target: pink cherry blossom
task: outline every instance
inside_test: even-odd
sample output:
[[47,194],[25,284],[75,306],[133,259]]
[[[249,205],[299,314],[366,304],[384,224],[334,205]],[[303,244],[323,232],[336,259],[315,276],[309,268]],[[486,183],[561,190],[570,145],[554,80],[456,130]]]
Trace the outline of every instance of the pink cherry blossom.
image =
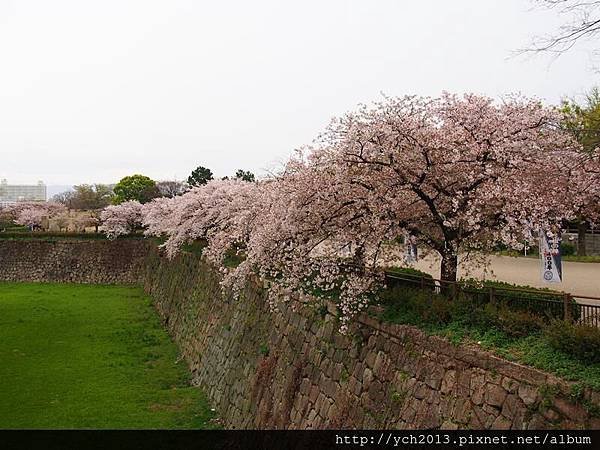
[[102,211],[101,216],[102,225],[99,230],[103,232],[111,239],[114,239],[121,235],[132,233],[141,226],[142,216],[142,204],[136,201],[127,201],[117,205],[112,205],[107,207]]
[[[316,290],[338,301],[343,331],[352,317],[365,308],[384,281],[380,269],[383,255],[397,237],[407,235],[441,256],[442,279],[455,281],[459,255],[483,255],[499,242],[518,248],[534,231],[559,229],[563,221],[571,219],[583,208],[592,216],[598,217],[600,163],[597,154],[585,156],[570,135],[560,127],[560,113],[534,100],[511,96],[500,102],[477,95],[456,96],[445,94],[439,98],[408,97],[387,99],[333,120],[313,146],[298,150],[278,175],[256,182],[217,179],[172,199],[157,199],[145,205],[134,204],[107,208],[103,214],[103,227],[111,237],[130,231],[141,223],[147,235],[164,237],[167,255],[174,256],[185,243],[201,239],[205,244],[203,256],[223,273],[223,287],[239,295],[250,277],[257,277],[266,285],[273,309],[281,302],[304,297]],[[242,258],[238,266],[226,263],[233,253]]]
[[0,207],[0,215],[6,220],[14,222],[15,224],[27,226],[32,229],[39,228],[42,224],[43,219],[48,219],[57,217],[67,212],[66,206],[56,202],[18,202]]

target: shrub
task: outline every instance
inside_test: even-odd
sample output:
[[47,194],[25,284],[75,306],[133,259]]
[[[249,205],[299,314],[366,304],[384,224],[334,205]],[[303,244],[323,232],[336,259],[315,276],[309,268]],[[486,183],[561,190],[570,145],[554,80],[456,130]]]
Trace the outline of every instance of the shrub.
[[[545,288],[535,288],[528,286],[513,285],[509,283],[497,281],[467,279],[462,281],[462,288],[464,295],[469,297],[476,305],[483,305],[490,302],[490,289],[495,288],[494,295],[495,302],[504,304],[516,311],[524,311],[548,319],[562,319],[564,312],[562,293]],[[578,319],[581,314],[581,307],[571,298],[571,315],[574,319]]]
[[181,250],[184,252],[190,253],[199,256],[201,256],[205,247],[206,247],[206,241],[200,239],[189,242],[181,246]]
[[504,332],[511,337],[523,337],[529,335],[542,329],[544,324],[543,320],[538,316],[529,312],[525,311],[514,310],[503,304],[496,306],[489,303],[486,308],[500,330]]
[[[420,286],[421,278],[425,278],[426,287],[430,290],[434,289],[433,277],[428,273],[409,267],[390,267],[386,269],[386,285],[391,288],[397,287],[412,288],[416,288]],[[394,275],[400,276],[407,279],[401,279],[393,278]]]
[[[388,287],[380,293],[379,298],[387,308],[384,319],[395,321],[399,320],[416,325],[423,324],[442,325],[454,322],[483,331],[494,329],[511,338],[523,337],[540,332],[549,320],[563,319],[564,308],[562,294],[555,291],[516,286],[504,282],[467,280],[463,285],[458,297],[450,301],[444,292],[436,293],[432,289],[421,289],[416,282],[388,278]],[[572,316],[575,320],[580,317],[581,307],[572,299]],[[431,280],[431,276],[413,269],[407,269],[407,273],[426,277]],[[493,295],[490,295],[490,288],[497,288]],[[509,289],[526,289],[517,291]]]
[[554,321],[543,331],[552,347],[567,354],[572,355],[579,359],[588,363],[600,363],[600,329],[592,326],[576,325],[561,321]]
[[224,266],[230,268],[235,268],[245,260],[245,247],[235,245],[226,251],[225,256],[223,263]]
[[418,277],[424,277],[429,279],[433,279],[432,275],[426,272],[416,269],[409,267],[405,267],[391,266],[386,269],[386,272],[393,274],[402,275],[406,275]]
[[488,303],[477,306],[468,298],[461,296],[453,305],[452,314],[454,319],[468,326],[484,330],[491,328],[495,328],[503,332],[510,337],[521,337],[529,335],[542,329],[544,322],[539,316],[526,311],[515,310],[503,303]]
[[20,225],[16,225],[12,222],[4,222],[0,220],[0,232],[3,233],[27,232],[30,232],[29,228],[25,226]]
[[[101,233],[83,233],[61,232],[32,232],[28,231],[26,232],[0,232],[0,239],[29,240],[38,240],[51,241],[65,239],[83,239],[87,240],[91,239],[106,240],[107,238],[105,234]],[[134,233],[132,234],[119,236],[120,239],[144,238],[144,236],[139,233]]]
[[384,319],[395,322],[397,321],[404,322],[416,325],[423,324],[434,324],[439,325],[449,323],[452,318],[452,304],[443,296],[419,289],[409,288],[398,286],[386,289],[381,293],[380,298],[387,308],[384,314]]
[[576,254],[576,247],[574,244],[567,242],[561,242],[560,247],[560,251],[562,256],[571,256]]

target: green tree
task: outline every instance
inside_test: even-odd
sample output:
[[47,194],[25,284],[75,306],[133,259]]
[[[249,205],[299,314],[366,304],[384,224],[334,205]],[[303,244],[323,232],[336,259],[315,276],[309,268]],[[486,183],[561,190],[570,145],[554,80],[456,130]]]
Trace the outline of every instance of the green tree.
[[134,200],[142,203],[146,203],[160,195],[156,185],[155,181],[148,177],[140,174],[134,174],[136,175],[127,176],[121,179],[113,188],[114,193],[113,202],[115,204],[119,204],[130,200]]
[[198,186],[203,185],[208,183],[208,181],[213,180],[213,175],[211,170],[202,166],[200,166],[193,170],[191,174],[188,178],[188,184],[191,186]]
[[73,186],[74,191],[69,191],[55,196],[56,199],[71,209],[86,210],[96,210],[104,208],[110,204],[113,196],[113,191],[108,185],[100,184],[88,185],[90,184],[82,184]]
[[236,179],[240,179],[244,181],[253,182],[255,181],[255,176],[252,172],[248,171],[245,171],[239,168],[236,172],[235,177]]
[[89,212],[89,222],[95,226],[97,233],[100,220],[100,216],[102,209],[111,204],[114,194],[112,188],[104,184],[97,184],[91,185],[87,184],[75,185],[72,191],[67,191],[57,194],[53,198],[54,200],[65,205],[70,209],[80,210]]
[[589,153],[600,146],[600,88],[594,86],[585,96],[585,101],[581,104],[572,99],[563,100],[562,105],[562,110],[564,114],[564,119],[563,124],[576,138],[582,146],[584,151]]
[[[584,102],[579,103],[572,99],[563,100],[562,105],[562,111],[564,115],[563,126],[567,128],[575,137],[581,145],[584,152],[591,154],[596,148],[600,147],[600,88],[594,86],[585,96]],[[586,256],[586,234],[588,226],[588,222],[582,212],[575,223],[578,231],[578,243],[577,254],[580,256]]]

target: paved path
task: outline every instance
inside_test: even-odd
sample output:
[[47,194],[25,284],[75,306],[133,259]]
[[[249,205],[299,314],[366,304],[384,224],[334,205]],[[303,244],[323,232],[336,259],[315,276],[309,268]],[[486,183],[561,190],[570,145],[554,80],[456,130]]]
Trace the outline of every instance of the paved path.
[[[492,256],[490,267],[493,275],[487,274],[486,278],[509,282],[511,283],[536,287],[545,287],[556,290],[568,292],[577,295],[600,297],[600,263],[563,262],[563,283],[543,283],[540,278],[540,260],[535,258],[500,256]],[[428,256],[416,263],[415,268],[429,273],[439,279],[439,261],[432,256]],[[471,268],[470,273],[466,276],[480,279],[484,277],[484,271],[480,268]],[[600,301],[589,301],[585,302],[600,304]],[[463,272],[459,266],[459,278]]]

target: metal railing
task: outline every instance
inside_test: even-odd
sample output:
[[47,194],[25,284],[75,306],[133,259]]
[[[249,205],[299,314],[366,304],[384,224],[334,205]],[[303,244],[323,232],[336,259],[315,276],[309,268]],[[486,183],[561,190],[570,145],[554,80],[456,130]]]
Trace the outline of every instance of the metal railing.
[[563,292],[549,291],[512,287],[484,286],[472,281],[461,281],[455,282],[445,281],[424,276],[391,272],[387,271],[386,278],[394,284],[399,284],[403,286],[417,288],[431,293],[444,295],[450,300],[456,300],[460,297],[465,298],[477,305],[483,305],[487,303],[502,303],[513,309],[531,312],[549,321],[553,319],[560,319],[576,324],[600,327],[600,298],[595,297],[575,295]]

